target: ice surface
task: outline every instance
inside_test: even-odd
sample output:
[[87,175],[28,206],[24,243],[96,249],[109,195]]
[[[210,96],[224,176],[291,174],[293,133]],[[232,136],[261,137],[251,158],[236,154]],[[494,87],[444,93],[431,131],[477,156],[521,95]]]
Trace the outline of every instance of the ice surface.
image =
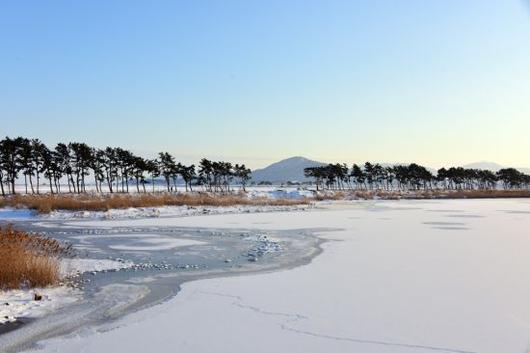
[[[119,353],[152,352],[264,352],[356,352],[363,353],[468,352],[497,353],[528,352],[530,348],[530,234],[530,203],[517,200],[444,200],[440,201],[403,201],[330,203],[326,209],[298,212],[217,215],[202,217],[104,221],[110,226],[146,226],[163,224],[181,227],[243,228],[280,229],[319,228],[320,235],[329,241],[323,245],[325,251],[308,265],[285,271],[257,275],[210,279],[185,283],[181,292],[170,301],[123,318],[120,329],[47,341],[42,352],[106,352]],[[446,223],[457,221],[455,229],[437,229]],[[96,226],[99,221],[87,221],[82,223],[87,227]],[[460,214],[459,219],[450,218],[450,214]]]
[[2,208],[1,208],[0,209],[0,220],[22,220],[34,218],[36,214],[35,211],[34,211],[27,209]]
[[153,238],[149,238],[149,235],[145,234],[135,234],[134,237],[139,237],[143,238],[134,242],[134,244],[120,245],[111,245],[108,247],[115,250],[130,251],[145,251],[166,250],[173,249],[178,247],[194,245],[205,244],[203,242],[187,239],[182,239],[166,237],[154,236]]

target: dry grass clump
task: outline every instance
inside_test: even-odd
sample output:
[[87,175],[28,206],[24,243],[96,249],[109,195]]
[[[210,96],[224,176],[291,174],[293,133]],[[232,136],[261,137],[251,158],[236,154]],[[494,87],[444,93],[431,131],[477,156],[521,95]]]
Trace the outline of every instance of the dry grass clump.
[[469,199],[502,198],[530,198],[530,190],[435,190],[428,190],[401,191],[399,190],[364,190],[334,191],[319,192],[315,199],[320,201],[325,200],[365,200],[382,199],[387,200],[410,199]]
[[118,209],[144,207],[173,206],[231,206],[240,205],[263,206],[288,206],[309,204],[310,199],[273,199],[263,198],[249,199],[243,194],[228,194],[222,195],[198,192],[200,193],[170,194],[163,193],[159,194],[108,194],[104,195],[92,194],[75,195],[71,194],[61,195],[16,195],[0,199],[0,207],[6,207],[6,206],[18,208],[24,207],[38,211],[40,213],[48,213],[55,210],[90,211],[106,211],[110,209]]
[[48,194],[38,195],[16,195],[0,198],[0,207],[29,208],[44,214],[57,210],[86,211],[106,211],[112,209],[119,209],[145,207],[176,206],[236,206],[240,205],[257,206],[283,206],[306,205],[313,201],[334,200],[361,200],[384,199],[388,200],[407,199],[429,199],[500,198],[530,198],[530,190],[435,190],[402,191],[396,190],[368,190],[318,191],[313,198],[291,199],[249,198],[244,193],[226,194],[216,194],[204,192],[199,192],[175,194],[166,193],[146,194],[72,194],[52,195]]
[[526,198],[530,197],[530,190],[520,189],[522,190],[440,190],[437,189],[433,190],[423,190],[403,192],[398,192],[399,198],[410,199],[484,199],[491,198],[489,199],[502,198]]
[[315,193],[314,199],[317,201],[336,200],[342,200],[346,199],[346,193],[341,191],[335,191],[331,192],[325,191],[327,192],[318,191],[320,192]]
[[480,199],[487,198],[526,198],[530,197],[530,189],[513,189],[511,190],[461,190],[445,191],[441,190],[433,191],[433,195],[439,198],[461,199],[470,198]]
[[401,193],[397,191],[377,190],[345,190],[343,191],[336,191],[328,192],[330,191],[320,192],[315,196],[315,200],[319,201],[334,200],[372,200],[378,198],[388,200],[396,200],[402,197]]
[[6,228],[0,228],[0,289],[14,289],[24,287],[39,287],[54,284],[59,280],[59,270],[58,257],[68,253],[71,249],[63,245],[56,240],[37,235],[31,235],[25,232],[16,230],[9,226]]

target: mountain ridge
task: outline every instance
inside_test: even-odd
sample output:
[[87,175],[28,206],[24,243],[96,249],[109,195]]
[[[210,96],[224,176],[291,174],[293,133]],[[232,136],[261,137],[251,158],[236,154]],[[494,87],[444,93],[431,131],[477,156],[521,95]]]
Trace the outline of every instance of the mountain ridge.
[[[266,167],[255,170],[252,174],[252,181],[257,183],[262,182],[270,182],[275,183],[279,182],[296,181],[301,182],[311,180],[304,176],[304,168],[327,165],[327,163],[317,161],[301,156],[296,156],[284,159],[277,162],[273,163]],[[507,167],[498,163],[485,161],[464,164],[462,167],[466,168],[490,170],[494,172]],[[516,167],[516,169],[526,174],[530,174],[530,168],[526,168]],[[398,165],[402,165],[405,163],[380,163],[384,166]],[[430,170],[435,173],[437,169],[426,166]],[[450,165],[445,168],[451,167]]]
[[300,182],[310,180],[304,176],[304,168],[326,165],[326,163],[316,161],[300,156],[296,156],[281,160],[261,169],[255,170],[252,174],[252,181],[259,183],[260,182],[277,182],[296,181]]

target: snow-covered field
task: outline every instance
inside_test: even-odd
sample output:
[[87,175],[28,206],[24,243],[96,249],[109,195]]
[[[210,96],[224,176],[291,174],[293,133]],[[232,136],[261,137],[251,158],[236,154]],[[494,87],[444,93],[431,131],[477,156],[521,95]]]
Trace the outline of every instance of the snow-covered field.
[[[526,200],[441,200],[435,201],[396,201],[328,203],[324,209],[314,209],[308,212],[295,212],[215,215],[200,217],[129,219],[104,221],[107,227],[135,227],[165,224],[177,227],[244,228],[275,230],[312,228],[329,241],[323,244],[324,252],[307,265],[283,271],[247,276],[210,279],[185,283],[180,294],[167,302],[127,316],[107,328],[97,328],[67,337],[47,340],[38,352],[111,352],[115,353],[154,352],[352,352],[367,353],[444,352],[525,353],[530,351],[530,202]],[[100,220],[77,221],[76,226],[98,227]]]

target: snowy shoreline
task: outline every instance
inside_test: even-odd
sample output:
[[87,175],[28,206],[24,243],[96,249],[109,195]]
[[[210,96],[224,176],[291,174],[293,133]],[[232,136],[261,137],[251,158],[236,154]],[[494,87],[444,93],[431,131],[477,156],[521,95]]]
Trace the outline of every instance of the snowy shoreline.
[[[145,271],[148,276],[152,271],[164,271],[147,281],[130,281],[138,285],[130,288],[132,296],[124,297],[114,290],[109,290],[114,286],[106,284],[103,288],[110,288],[95,296],[114,297],[122,297],[123,302],[118,307],[127,302],[131,303],[118,310],[116,315],[120,316],[130,311],[129,306],[141,308],[151,294],[143,288],[157,277],[164,282],[165,272],[178,269],[182,271],[191,270],[180,275],[182,282],[193,281],[198,279],[213,278],[279,270],[297,266],[305,259],[307,255],[291,257],[280,244],[281,240],[264,234],[238,231],[242,234],[236,238],[246,249],[237,261],[233,256],[222,257],[226,269],[202,269],[195,265],[178,265],[158,264],[149,262],[135,264],[123,260],[117,261],[101,259],[66,259],[61,262],[61,273],[68,276],[81,277],[86,281],[94,280],[99,281],[115,273],[134,273]],[[147,217],[136,210],[122,210],[111,217],[102,217],[102,213],[84,213],[82,217],[72,217],[71,211],[57,217],[45,217],[32,213],[20,215],[20,210],[15,210],[18,224],[32,225],[43,228],[45,235],[51,229],[71,231],[72,225],[84,230],[81,235],[69,236],[70,240],[82,240],[80,248],[85,248],[83,243],[88,240],[100,241],[106,238],[118,243],[107,246],[110,250],[141,253],[146,251],[155,252],[162,250],[168,251],[180,246],[206,245],[206,243],[189,240],[173,240],[148,233],[153,231],[121,235],[104,226],[109,235],[105,236],[99,231],[95,233],[89,230],[94,226],[98,227],[111,222],[143,222],[150,220],[157,222],[171,222],[176,219],[199,217],[206,220],[207,216],[237,214],[283,213],[287,211],[300,211],[308,208],[270,206],[272,207],[215,207],[214,212],[210,212],[212,208],[203,208],[163,207],[162,211],[157,213],[161,217]],[[7,292],[4,300],[15,302],[17,298],[24,297],[12,305],[6,321],[13,322],[17,316],[22,317],[22,321],[15,321],[14,332],[9,328],[0,333],[0,343],[4,342],[6,349],[11,352],[17,351],[29,342],[24,337],[24,322],[29,322],[34,326],[42,319],[46,321],[61,313],[61,308],[71,305],[84,307],[83,290],[64,286],[51,288],[27,290],[21,293]],[[226,237],[226,232],[212,231],[209,239],[220,240]],[[310,258],[316,255],[310,246],[299,246],[301,254],[310,251]],[[36,291],[46,300],[33,303],[32,299]],[[278,260],[262,261],[263,256],[278,257]],[[3,220],[7,222],[12,222],[7,211]],[[118,303],[108,303],[108,311],[112,309]],[[164,300],[168,300],[176,294],[174,288],[167,293],[175,292]],[[134,243],[130,245],[121,244],[122,239]],[[168,276],[169,281],[165,286],[175,287]],[[197,230],[203,237],[209,235],[203,231]],[[56,334],[64,334],[69,331],[58,330]],[[241,268],[241,261],[248,263]],[[98,272],[103,274],[95,276]]]
[[[117,353],[140,353],[153,348],[145,342],[165,342],[164,346],[155,346],[158,353],[171,353],[173,347],[184,347],[183,352],[253,351],[258,352],[285,351],[284,347],[297,347],[300,352],[337,352],[404,353],[432,351],[497,353],[524,351],[527,333],[525,322],[530,321],[530,312],[523,310],[530,287],[526,255],[530,250],[530,242],[524,231],[530,226],[530,203],[526,200],[416,200],[412,201],[337,201],[323,202],[308,212],[231,213],[207,216],[106,219],[72,219],[64,221],[46,221],[60,226],[85,240],[110,239],[124,229],[135,230],[129,237],[133,241],[148,230],[163,238],[176,231],[185,239],[199,239],[188,234],[199,225],[198,236],[214,241],[207,248],[213,249],[233,231],[234,237],[244,239],[242,230],[254,229],[274,240],[280,230],[286,240],[299,235],[301,241],[315,233],[320,243],[311,243],[318,252],[293,254],[278,253],[285,262],[274,260],[269,268],[258,268],[266,262],[246,262],[248,270],[238,272],[237,268],[210,272],[199,269],[182,273],[178,295],[169,290],[159,295],[157,305],[143,306],[145,296],[151,295],[131,285],[156,283],[155,288],[175,283],[169,273],[129,282],[128,286],[108,290],[102,298],[119,296],[125,288],[135,295],[134,311],[118,309],[115,322],[102,322],[88,329],[82,320],[68,334],[83,328],[84,335],[70,339],[55,330],[52,338],[41,343],[39,352],[71,352],[83,349],[87,353],[103,352],[112,349]],[[118,298],[108,308],[118,307],[129,299]],[[23,347],[16,344],[9,345],[8,334],[3,337],[6,347]],[[220,325],[221,317],[232,325]],[[198,251],[192,244],[190,253]],[[112,342],[123,342],[117,348]],[[295,259],[305,256],[301,263]],[[302,243],[306,250],[312,247]]]
[[117,271],[132,267],[133,263],[103,259],[65,258],[59,260],[59,269],[61,281],[59,285],[41,288],[41,287],[26,289],[17,289],[0,291],[0,330],[3,324],[14,323],[21,319],[28,319],[32,320],[46,315],[53,311],[82,299],[82,290],[77,287],[72,281],[77,277],[86,273],[97,274],[98,272],[113,271]]
[[[529,225],[529,202],[522,200],[475,200],[398,202],[330,203],[329,208],[296,213],[231,214],[200,218],[202,227],[220,229],[249,228],[257,224],[264,231],[322,227],[318,236],[335,241],[326,243],[323,252],[306,266],[297,266],[287,271],[277,271],[241,276],[215,278],[186,282],[177,296],[161,304],[126,316],[112,326],[118,329],[78,336],[74,340],[60,337],[46,341],[42,347],[44,353],[57,351],[72,352],[82,349],[87,353],[112,351],[118,353],[139,353],[154,348],[161,353],[171,353],[175,347],[182,347],[183,352],[209,352],[251,351],[260,353],[282,351],[287,347],[297,347],[289,351],[314,353],[321,352],[419,353],[428,351],[500,353],[526,351],[530,311],[524,309],[530,289],[526,254],[530,251],[530,241],[525,232]],[[112,225],[147,226],[154,224],[154,219],[110,221]],[[197,216],[164,221],[180,228],[197,225]],[[165,342],[153,347],[153,342]]]

